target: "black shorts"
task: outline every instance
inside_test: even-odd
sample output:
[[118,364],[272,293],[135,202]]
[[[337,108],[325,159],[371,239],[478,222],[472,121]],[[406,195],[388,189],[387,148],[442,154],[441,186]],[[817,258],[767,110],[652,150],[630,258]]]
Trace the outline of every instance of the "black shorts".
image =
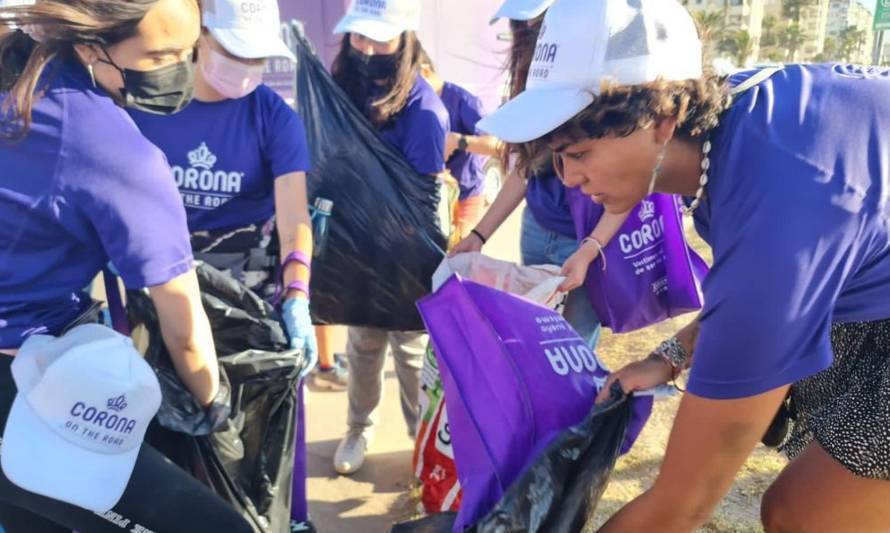
[[792,387],[791,404],[795,419],[791,435],[783,448],[790,458],[797,456],[814,439],[833,457],[853,473],[862,477],[890,481],[890,319],[881,321],[838,324],[832,327],[831,339],[835,360],[829,369],[797,383]]
[[[13,485],[0,470],[0,522],[6,533],[113,533],[129,532],[136,533],[252,533],[252,528],[237,511],[189,474],[168,460],[148,445],[142,445],[133,473],[121,499],[111,512],[100,515],[84,509],[26,491]],[[16,392],[16,388],[11,373],[12,356],[0,355],[0,430],[4,429]]]

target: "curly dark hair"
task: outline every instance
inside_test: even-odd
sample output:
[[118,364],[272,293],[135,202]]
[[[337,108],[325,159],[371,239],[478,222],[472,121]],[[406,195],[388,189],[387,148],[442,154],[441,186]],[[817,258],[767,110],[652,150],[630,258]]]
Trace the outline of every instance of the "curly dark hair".
[[549,161],[549,145],[558,138],[560,142],[575,142],[588,138],[600,138],[610,136],[626,137],[638,130],[652,127],[663,120],[673,118],[677,119],[677,135],[682,138],[692,139],[704,136],[718,125],[720,115],[731,105],[730,87],[724,77],[706,76],[700,79],[677,81],[660,81],[639,85],[617,85],[605,82],[593,103],[563,125],[542,137],[525,145],[528,155],[518,163],[521,171],[533,172]]

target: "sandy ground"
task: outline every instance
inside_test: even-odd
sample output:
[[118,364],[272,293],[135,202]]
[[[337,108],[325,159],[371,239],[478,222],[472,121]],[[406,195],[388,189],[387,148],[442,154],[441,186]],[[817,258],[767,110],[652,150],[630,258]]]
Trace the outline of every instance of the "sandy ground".
[[[394,372],[390,363],[387,368],[384,399],[381,408],[381,421],[365,467],[353,477],[340,477],[333,472],[332,459],[339,438],[345,430],[346,393],[311,392],[308,405],[309,467],[308,493],[313,520],[322,533],[371,533],[388,531],[392,523],[415,515],[417,505],[411,495],[413,480],[410,463],[413,443],[408,439],[398,404],[398,390]],[[680,396],[657,403],[651,419],[631,452],[620,460],[597,512],[597,519],[602,521],[649,486],[657,473]],[[714,532],[745,532],[759,530],[759,497],[785,463],[784,457],[772,450],[758,448],[740,472],[732,489],[703,531]],[[617,368],[628,362],[644,356],[659,342],[681,327],[688,318],[682,318],[641,331],[617,336],[605,332],[598,354],[612,368]],[[519,216],[514,216],[500,231],[486,248],[486,253],[507,260],[518,261]]]

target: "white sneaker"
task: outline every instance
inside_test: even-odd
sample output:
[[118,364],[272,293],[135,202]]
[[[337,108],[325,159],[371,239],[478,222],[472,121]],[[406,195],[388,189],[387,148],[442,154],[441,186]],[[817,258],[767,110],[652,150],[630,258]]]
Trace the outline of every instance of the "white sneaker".
[[371,439],[369,430],[354,429],[349,431],[339,444],[336,451],[333,462],[335,471],[342,475],[349,475],[358,471],[362,466],[364,462],[366,453]]

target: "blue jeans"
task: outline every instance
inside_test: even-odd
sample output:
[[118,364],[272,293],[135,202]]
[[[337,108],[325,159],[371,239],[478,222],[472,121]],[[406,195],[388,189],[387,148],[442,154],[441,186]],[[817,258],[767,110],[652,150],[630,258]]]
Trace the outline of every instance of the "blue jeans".
[[[578,240],[545,229],[537,221],[530,210],[526,208],[523,215],[520,247],[523,265],[555,264],[561,266],[579,247]],[[570,292],[566,301],[564,317],[591,349],[595,349],[601,330],[600,321],[587,293],[586,288],[582,286]]]

